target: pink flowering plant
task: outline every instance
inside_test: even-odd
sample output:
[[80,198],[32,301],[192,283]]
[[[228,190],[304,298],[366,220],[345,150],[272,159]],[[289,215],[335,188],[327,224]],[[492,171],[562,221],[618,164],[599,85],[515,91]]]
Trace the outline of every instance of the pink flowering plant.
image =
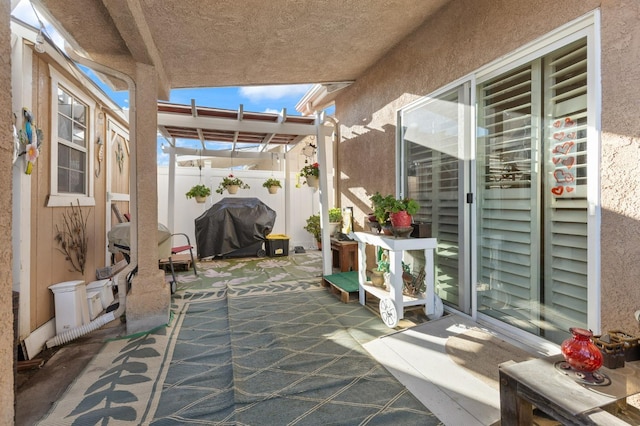
[[244,183],[240,178],[236,177],[232,174],[229,174],[228,177],[224,177],[222,181],[216,190],[216,193],[221,194],[230,186],[237,186],[241,189],[249,189],[250,187],[249,185]]

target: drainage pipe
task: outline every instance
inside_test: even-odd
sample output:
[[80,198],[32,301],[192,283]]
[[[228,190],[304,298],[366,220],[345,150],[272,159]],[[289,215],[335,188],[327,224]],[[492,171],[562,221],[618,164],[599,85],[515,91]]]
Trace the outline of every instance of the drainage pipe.
[[136,265],[130,263],[123,269],[113,277],[113,285],[118,287],[118,297],[119,305],[117,309],[102,315],[90,322],[81,326],[68,330],[50,339],[46,342],[46,347],[49,348],[70,342],[91,332],[96,330],[101,327],[123,315],[125,311],[126,301],[126,295],[128,288],[127,276],[134,270]]

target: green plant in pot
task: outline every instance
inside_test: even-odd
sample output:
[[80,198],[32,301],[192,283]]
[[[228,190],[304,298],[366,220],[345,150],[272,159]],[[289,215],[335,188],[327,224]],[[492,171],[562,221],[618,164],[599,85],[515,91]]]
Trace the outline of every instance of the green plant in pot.
[[381,229],[384,233],[388,235],[392,235],[391,231],[390,229],[391,225],[389,221],[390,211],[392,205],[395,201],[394,196],[390,195],[383,196],[378,191],[372,196],[370,198],[372,205],[373,213]]
[[321,235],[320,218],[319,214],[310,216],[306,221],[306,225],[304,227],[305,230],[313,235],[320,248]]
[[305,165],[301,170],[299,176],[305,178],[305,182],[308,186],[317,188],[319,175],[319,163],[315,162],[317,163],[309,164]]
[[187,199],[195,198],[197,202],[201,203],[205,201],[206,197],[211,196],[211,190],[207,185],[199,184],[194,186],[185,194]]
[[249,185],[244,183],[240,178],[236,177],[232,174],[229,174],[228,177],[224,177],[222,181],[219,184],[218,188],[216,189],[216,193],[222,194],[226,189],[229,194],[235,194],[238,189],[249,189],[250,187]]
[[275,194],[277,191],[277,189],[282,187],[281,184],[280,180],[273,178],[269,178],[265,180],[265,181],[262,185],[263,187],[268,189],[270,194]]
[[394,228],[406,228],[411,227],[412,221],[412,216],[418,212],[420,207],[416,200],[409,198],[405,198],[401,199],[395,199],[389,206],[390,219],[391,223]]
[[342,212],[340,208],[332,208],[328,210],[329,223],[331,227],[330,232],[332,235],[339,231],[341,227],[342,223]]

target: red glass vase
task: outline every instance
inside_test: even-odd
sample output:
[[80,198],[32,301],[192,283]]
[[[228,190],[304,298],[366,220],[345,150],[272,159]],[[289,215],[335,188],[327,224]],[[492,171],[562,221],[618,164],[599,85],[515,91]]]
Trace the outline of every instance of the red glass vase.
[[582,328],[570,328],[570,332],[572,333],[572,337],[565,340],[561,346],[561,351],[567,363],[575,370],[583,372],[592,372],[597,370],[603,365],[603,357],[598,347],[592,342],[591,338],[594,334],[590,331]]

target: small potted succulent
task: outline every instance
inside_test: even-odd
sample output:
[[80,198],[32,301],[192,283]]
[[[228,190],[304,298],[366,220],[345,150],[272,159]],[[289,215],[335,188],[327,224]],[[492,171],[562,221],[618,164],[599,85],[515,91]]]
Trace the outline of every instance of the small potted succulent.
[[234,194],[240,189],[249,189],[250,187],[249,185],[244,183],[241,179],[236,177],[232,174],[227,175],[229,176],[223,178],[222,183],[221,181],[215,193],[222,194],[226,190],[230,194]]
[[197,203],[204,203],[206,199],[211,193],[211,189],[205,185],[199,184],[194,186],[185,194],[187,199],[195,198]]
[[268,189],[269,193],[273,194],[277,193],[278,188],[282,188],[280,180],[273,178],[268,178],[263,184],[262,186]]

